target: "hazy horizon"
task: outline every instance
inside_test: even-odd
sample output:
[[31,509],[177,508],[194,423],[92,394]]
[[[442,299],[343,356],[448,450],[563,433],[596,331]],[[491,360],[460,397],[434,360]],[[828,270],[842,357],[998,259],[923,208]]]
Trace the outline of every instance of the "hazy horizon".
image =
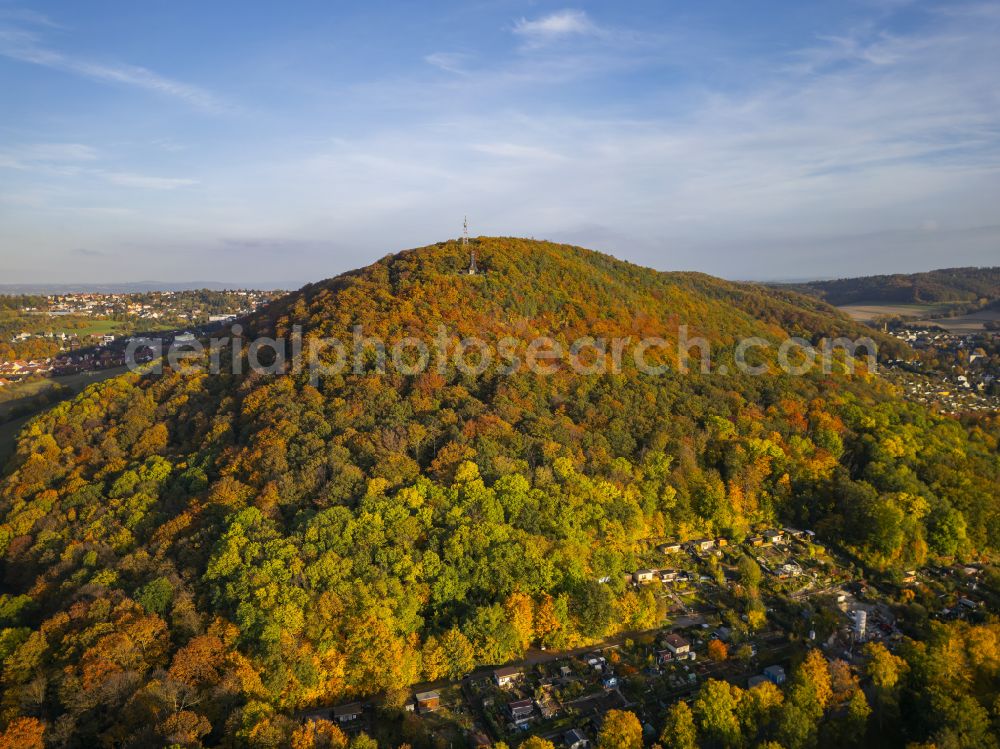
[[0,0],[0,282],[17,284],[180,283],[192,278],[239,286],[293,287],[371,263],[385,254],[458,236],[467,213],[472,235],[532,236],[584,246],[660,270],[696,270],[732,279],[781,281],[914,272],[944,267],[995,265],[1000,241],[996,204],[1000,189],[999,3],[866,0],[843,3],[629,3],[611,8],[597,3],[385,4],[350,10],[303,2],[295,11],[224,3],[115,8],[57,1],[40,6]]
[[[39,294],[86,293],[138,293],[162,291],[184,291],[205,289],[218,290],[253,289],[294,291],[309,284],[319,282],[357,268],[351,267],[331,275],[307,279],[290,279],[285,283],[276,283],[266,280],[238,282],[214,279],[162,281],[154,279],[126,279],[95,282],[0,282],[0,294]],[[730,281],[787,284],[837,280],[856,276],[797,276],[762,278],[743,278],[721,275],[717,277]],[[938,267],[871,275],[915,274],[945,269]],[[658,271],[669,272],[699,271],[697,268],[681,268],[669,269],[646,266]],[[391,254],[417,248],[400,248]],[[376,262],[386,255],[381,255],[371,262]]]

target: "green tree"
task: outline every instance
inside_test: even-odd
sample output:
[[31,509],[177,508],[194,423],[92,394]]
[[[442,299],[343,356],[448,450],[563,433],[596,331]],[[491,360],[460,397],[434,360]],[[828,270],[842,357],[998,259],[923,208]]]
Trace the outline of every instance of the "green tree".
[[163,577],[159,577],[140,588],[136,593],[136,599],[148,612],[160,614],[164,614],[172,602],[175,590],[169,580]]
[[378,749],[378,743],[365,732],[361,732],[350,739],[349,749]]
[[447,675],[452,679],[457,679],[472,671],[475,666],[475,652],[473,646],[462,632],[456,628],[452,628],[443,634],[441,638],[441,648],[445,655],[445,666]]
[[579,630],[587,637],[596,638],[604,635],[612,619],[614,611],[612,595],[607,586],[591,580],[582,583],[575,592],[571,604],[571,610],[578,623]]
[[722,747],[739,747],[743,745],[743,739],[736,711],[742,695],[742,690],[724,681],[709,679],[701,689],[695,702],[694,709],[701,735],[710,741]]
[[694,721],[694,715],[686,702],[679,701],[672,704],[667,712],[666,719],[660,738],[660,742],[663,747],[671,749],[697,749],[698,745],[697,730]]

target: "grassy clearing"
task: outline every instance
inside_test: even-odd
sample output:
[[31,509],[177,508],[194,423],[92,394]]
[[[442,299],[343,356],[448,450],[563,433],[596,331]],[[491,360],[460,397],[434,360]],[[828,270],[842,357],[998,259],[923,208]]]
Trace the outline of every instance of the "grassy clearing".
[[122,331],[123,325],[121,322],[113,320],[92,320],[81,326],[61,326],[57,324],[53,324],[52,328],[53,332],[57,333],[76,334],[77,336],[84,337],[88,335],[95,335],[118,334]]

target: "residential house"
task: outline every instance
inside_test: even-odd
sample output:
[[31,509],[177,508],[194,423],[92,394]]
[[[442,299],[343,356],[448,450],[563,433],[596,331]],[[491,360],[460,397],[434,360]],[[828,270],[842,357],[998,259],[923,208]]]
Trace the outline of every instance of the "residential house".
[[766,543],[771,544],[779,544],[784,542],[784,536],[781,530],[775,529],[764,530],[762,534]]
[[568,730],[563,737],[565,749],[589,749],[590,745],[590,741],[580,729],[575,728]]
[[746,539],[746,545],[754,547],[759,547],[764,545],[764,537],[757,535],[759,536],[751,536]]
[[786,681],[786,675],[784,669],[779,665],[773,665],[763,669],[763,675],[774,684],[779,686]]
[[522,723],[530,719],[534,711],[534,706],[532,700],[528,699],[515,700],[508,704],[508,710],[515,723]]
[[521,679],[522,673],[520,669],[516,667],[505,667],[498,669],[493,672],[494,679],[497,685],[502,688],[507,688],[513,685]]
[[659,650],[656,654],[657,658],[657,662],[662,665],[672,662],[674,659],[674,655],[672,651],[668,649],[663,650]]
[[434,691],[429,691],[415,694],[415,700],[418,712],[423,713],[428,713],[436,711],[440,706],[440,696],[438,692]]
[[634,574],[634,582],[638,584],[644,584],[654,582],[658,571],[651,569],[639,569]]
[[679,553],[682,547],[679,542],[669,542],[659,546],[658,551],[664,554],[670,554]]
[[716,544],[715,540],[710,538],[703,538],[690,541],[692,547],[696,550],[702,552],[711,550]]
[[660,570],[660,577],[661,581],[665,583],[669,582],[673,582],[679,579],[680,571],[675,569],[670,569],[666,570]]
[[336,721],[342,724],[354,721],[361,717],[363,710],[363,705],[359,702],[353,702],[347,704],[335,706],[332,711],[333,717]]
[[690,643],[686,639],[675,633],[671,633],[666,636],[664,641],[667,647],[674,656],[679,656],[690,652]]

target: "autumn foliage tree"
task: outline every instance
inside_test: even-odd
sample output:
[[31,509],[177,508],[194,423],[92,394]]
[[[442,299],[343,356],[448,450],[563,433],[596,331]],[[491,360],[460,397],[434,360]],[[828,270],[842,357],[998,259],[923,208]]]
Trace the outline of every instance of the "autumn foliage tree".
[[718,662],[725,661],[728,657],[728,648],[724,642],[718,639],[711,639],[707,646],[707,651],[709,656],[713,661]]
[[598,739],[598,746],[602,749],[642,749],[642,727],[636,715],[632,712],[611,709],[605,714]]

